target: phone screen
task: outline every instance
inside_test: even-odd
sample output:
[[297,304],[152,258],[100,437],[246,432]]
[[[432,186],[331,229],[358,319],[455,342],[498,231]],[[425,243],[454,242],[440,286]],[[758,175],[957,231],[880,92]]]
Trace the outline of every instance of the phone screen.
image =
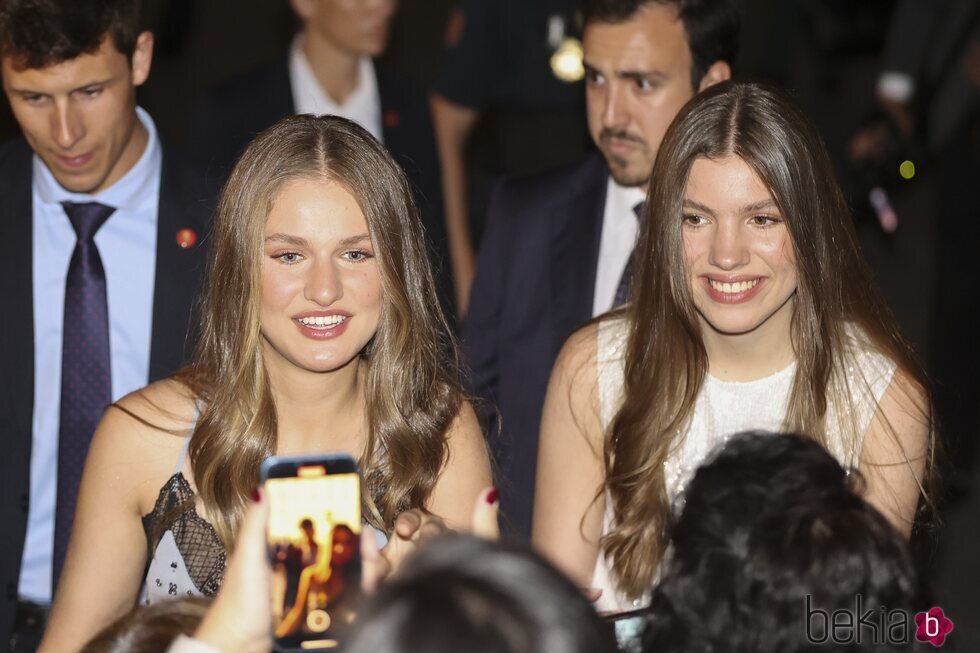
[[360,496],[360,479],[353,459],[342,457],[277,457],[267,464],[265,488],[270,505],[268,544],[273,573],[272,601],[273,629],[277,647],[281,650],[316,650],[336,647],[353,620],[360,591],[361,564],[359,539],[361,531]]

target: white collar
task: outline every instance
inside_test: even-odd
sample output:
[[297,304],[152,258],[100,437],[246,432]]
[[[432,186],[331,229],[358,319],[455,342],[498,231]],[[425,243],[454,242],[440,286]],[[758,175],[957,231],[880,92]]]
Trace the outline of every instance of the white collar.
[[368,57],[361,57],[358,62],[358,79],[357,86],[349,97],[341,105],[334,101],[322,88],[316,78],[302,48],[303,34],[299,32],[293,40],[289,57],[289,72],[296,114],[308,113],[315,115],[335,115],[347,118],[356,122],[369,131],[377,140],[382,141],[381,101],[373,61]]

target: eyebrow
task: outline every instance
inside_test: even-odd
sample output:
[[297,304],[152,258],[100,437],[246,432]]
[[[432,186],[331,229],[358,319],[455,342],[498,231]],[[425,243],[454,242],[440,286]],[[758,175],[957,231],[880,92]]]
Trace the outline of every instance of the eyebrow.
[[[309,247],[310,243],[307,239],[283,233],[275,233],[265,238],[265,243],[276,242],[301,247]],[[342,239],[339,243],[339,247],[347,247],[361,242],[365,240],[370,240],[370,236],[367,232]]]
[[[612,72],[617,78],[629,80],[645,80],[643,81],[653,80],[662,81],[668,78],[667,74],[658,70],[616,70]],[[587,72],[595,74],[603,74],[599,69],[587,62],[583,62],[583,66]]]
[[[778,210],[778,207],[772,199],[767,199],[741,206],[738,213],[744,214],[766,209],[774,209]],[[693,209],[707,214],[714,215],[714,211],[708,207],[690,199],[686,199],[682,202],[684,207]]]
[[[84,84],[69,90],[69,93],[73,93],[95,86],[107,86],[115,80],[115,76],[104,79],[90,81]],[[23,88],[11,86],[7,86],[7,91],[20,95],[50,95],[52,94],[44,91],[39,91],[28,88]]]

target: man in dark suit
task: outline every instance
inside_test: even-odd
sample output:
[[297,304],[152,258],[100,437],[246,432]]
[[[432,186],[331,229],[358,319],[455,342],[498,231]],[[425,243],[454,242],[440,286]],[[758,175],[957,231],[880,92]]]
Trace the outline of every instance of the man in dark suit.
[[539,426],[550,370],[567,335],[593,317],[611,309],[628,295],[629,261],[638,228],[637,217],[660,141],[680,107],[700,89],[729,77],[737,43],[738,13],[731,2],[688,0],[583,0],[581,7],[589,132],[601,153],[574,165],[538,176],[503,182],[492,197],[468,313],[463,330],[463,349],[472,371],[471,390],[498,408],[490,417],[492,431],[497,434],[494,450],[500,471],[502,511],[512,528],[523,535],[530,531]]
[[302,26],[287,56],[224,82],[207,92],[195,109],[188,132],[187,150],[218,179],[226,177],[242,150],[254,136],[283,117],[297,113],[334,114],[354,120],[383,142],[404,170],[413,187],[428,241],[438,288],[445,307],[452,313],[454,298],[439,163],[426,96],[410,80],[372,59],[384,52],[390,19],[397,4],[396,0],[380,0],[369,3],[345,3],[334,0],[290,0]]
[[0,145],[0,212],[8,254],[0,258],[0,289],[7,307],[0,323],[0,436],[5,452],[0,482],[4,536],[0,539],[0,640],[14,651],[33,651],[40,639],[71,528],[77,486],[92,432],[107,403],[152,381],[167,376],[184,364],[191,341],[186,335],[205,259],[200,245],[210,217],[210,194],[202,179],[160,145],[152,118],[136,106],[135,89],[148,77],[154,37],[139,28],[138,2],[134,0],[51,2],[7,0],[0,7],[0,52],[4,89],[25,138]]

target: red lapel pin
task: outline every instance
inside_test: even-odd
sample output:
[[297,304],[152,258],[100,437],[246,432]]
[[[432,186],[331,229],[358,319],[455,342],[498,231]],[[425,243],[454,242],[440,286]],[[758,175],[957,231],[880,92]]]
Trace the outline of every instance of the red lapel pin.
[[187,228],[183,228],[176,233],[176,241],[178,246],[183,249],[188,249],[192,247],[196,244],[198,238],[196,233],[193,229]]
[[397,126],[400,121],[400,117],[398,113],[394,110],[389,110],[384,113],[383,120],[384,126],[387,128],[393,128]]

